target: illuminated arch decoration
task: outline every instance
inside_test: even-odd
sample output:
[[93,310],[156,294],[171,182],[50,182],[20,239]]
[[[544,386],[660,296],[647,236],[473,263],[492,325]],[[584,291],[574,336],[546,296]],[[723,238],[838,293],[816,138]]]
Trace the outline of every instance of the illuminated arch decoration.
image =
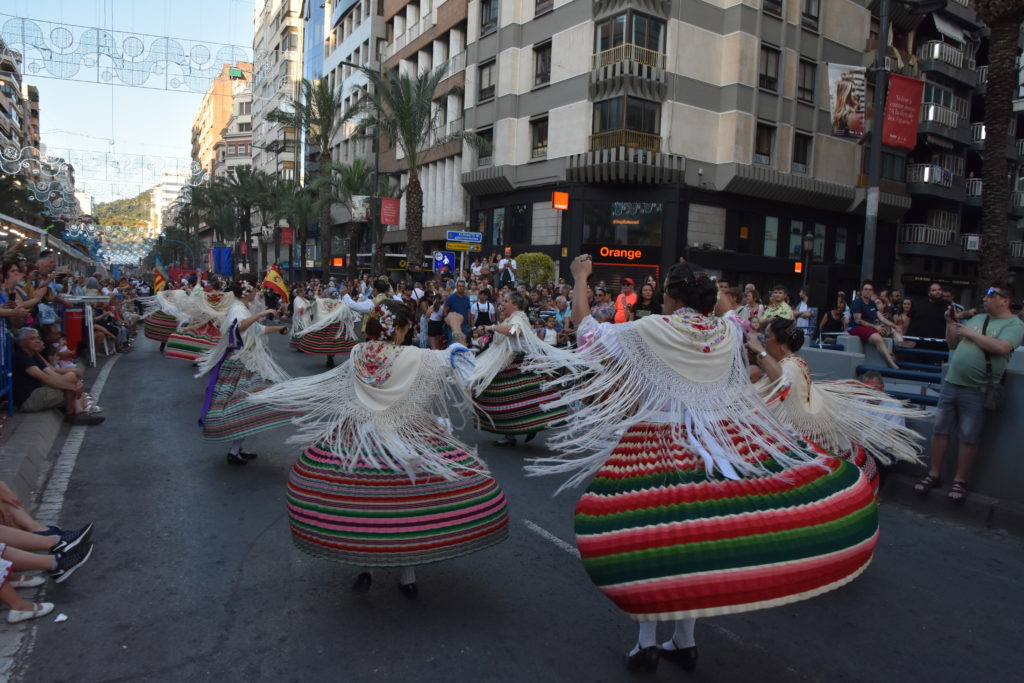
[[219,74],[224,63],[251,62],[251,49],[241,46],[205,42],[36,20],[0,14],[0,35],[13,53],[16,47],[20,52],[22,71],[24,75],[185,92],[205,93],[211,80]]

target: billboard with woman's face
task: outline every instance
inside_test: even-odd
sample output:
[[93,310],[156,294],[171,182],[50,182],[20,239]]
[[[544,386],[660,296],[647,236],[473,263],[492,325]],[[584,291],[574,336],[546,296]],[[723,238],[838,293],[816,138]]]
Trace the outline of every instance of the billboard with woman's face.
[[831,116],[833,135],[860,137],[865,133],[865,111],[866,69],[862,67],[836,64],[829,64],[828,69]]

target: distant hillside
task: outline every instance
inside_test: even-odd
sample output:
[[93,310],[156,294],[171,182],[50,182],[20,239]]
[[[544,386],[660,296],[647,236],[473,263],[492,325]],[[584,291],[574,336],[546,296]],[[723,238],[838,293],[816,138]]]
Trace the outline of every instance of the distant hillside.
[[94,205],[92,214],[100,225],[145,226],[150,217],[150,209],[152,198],[152,190],[148,190],[132,198],[115,200],[111,202],[101,203]]

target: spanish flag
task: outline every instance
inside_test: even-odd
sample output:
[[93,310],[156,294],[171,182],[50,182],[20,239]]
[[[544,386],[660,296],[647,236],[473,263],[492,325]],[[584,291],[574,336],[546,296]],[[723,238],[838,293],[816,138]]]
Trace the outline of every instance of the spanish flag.
[[261,286],[272,290],[279,294],[287,304],[289,301],[289,290],[276,264],[274,264],[268,271]]
[[154,262],[154,284],[153,289],[154,293],[158,292],[165,288],[170,278],[160,256],[156,254]]

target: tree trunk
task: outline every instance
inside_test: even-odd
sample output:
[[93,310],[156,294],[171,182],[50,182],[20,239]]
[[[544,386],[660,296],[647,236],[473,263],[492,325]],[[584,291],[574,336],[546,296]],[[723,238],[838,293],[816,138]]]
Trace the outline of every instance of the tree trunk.
[[372,259],[374,275],[386,275],[385,253],[383,240],[386,231],[386,227],[378,222],[374,224],[375,238],[375,247]]
[[1007,21],[990,24],[989,66],[985,100],[985,138],[982,168],[983,187],[982,206],[981,256],[976,291],[979,296],[993,283],[1009,281],[1008,206],[1010,194],[1006,149],[1012,112],[1012,101],[1017,81],[1015,64],[1019,22]]
[[321,278],[326,284],[331,275],[331,204],[327,200],[331,193],[331,188],[326,186],[319,188],[319,196],[324,205],[321,209],[321,216],[319,216],[319,228],[321,228]]
[[349,276],[356,279],[359,275],[358,270],[358,257],[359,245],[362,228],[362,224],[358,222],[353,221],[349,223],[349,252],[348,256],[349,260]]
[[407,243],[407,267],[412,268],[423,264],[423,191],[415,169],[410,169],[409,179],[406,189],[406,221]]

